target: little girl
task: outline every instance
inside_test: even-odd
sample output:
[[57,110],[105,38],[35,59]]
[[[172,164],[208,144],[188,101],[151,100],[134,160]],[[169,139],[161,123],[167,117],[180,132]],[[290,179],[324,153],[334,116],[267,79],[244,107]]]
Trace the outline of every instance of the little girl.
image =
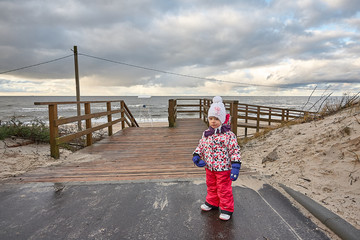
[[234,210],[234,203],[231,182],[237,180],[241,164],[240,148],[238,144],[236,135],[230,131],[230,125],[226,123],[229,121],[229,115],[226,115],[226,110],[221,97],[217,96],[213,98],[213,103],[208,111],[209,129],[205,131],[198,145],[193,154],[193,162],[199,167],[206,167],[206,174],[207,194],[205,203],[200,206],[203,211],[208,211],[220,208],[220,214],[219,218],[222,220],[229,220]]

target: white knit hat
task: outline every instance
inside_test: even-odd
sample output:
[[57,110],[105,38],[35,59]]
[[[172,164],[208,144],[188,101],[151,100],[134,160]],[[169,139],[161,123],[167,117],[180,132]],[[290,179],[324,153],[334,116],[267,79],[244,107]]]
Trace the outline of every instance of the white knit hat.
[[213,102],[210,107],[208,113],[208,117],[215,117],[219,119],[222,125],[225,121],[226,117],[226,112],[225,107],[220,96],[216,96],[213,98]]

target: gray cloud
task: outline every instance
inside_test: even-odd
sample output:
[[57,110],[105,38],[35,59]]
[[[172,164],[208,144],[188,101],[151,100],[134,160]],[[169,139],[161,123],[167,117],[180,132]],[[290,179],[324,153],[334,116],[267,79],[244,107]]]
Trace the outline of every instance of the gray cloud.
[[[271,84],[292,87],[321,83],[344,82],[359,83],[360,79],[357,69],[359,69],[359,16],[360,2],[355,0],[333,1],[297,1],[275,0],[235,1],[157,1],[143,0],[121,1],[57,1],[0,1],[0,63],[0,72],[68,55],[73,45],[78,45],[80,52],[121,62],[183,74],[212,78],[220,75],[222,78],[240,71],[246,72],[239,81],[266,85],[271,80]],[[186,78],[127,66],[80,56],[80,74],[84,82],[95,85],[122,86],[128,87],[138,85],[172,87],[199,87],[205,84],[205,80]],[[43,79],[66,79],[75,77],[72,57],[63,60],[34,68],[13,72],[12,76],[39,81]],[[257,75],[258,69],[283,64],[289,60],[303,62],[316,60],[319,66],[317,73],[305,74],[304,70],[314,69],[306,67],[293,67],[291,71],[275,72],[269,68],[269,74],[261,79]],[[334,62],[337,68],[334,73]],[[354,61],[346,64],[349,59]]]

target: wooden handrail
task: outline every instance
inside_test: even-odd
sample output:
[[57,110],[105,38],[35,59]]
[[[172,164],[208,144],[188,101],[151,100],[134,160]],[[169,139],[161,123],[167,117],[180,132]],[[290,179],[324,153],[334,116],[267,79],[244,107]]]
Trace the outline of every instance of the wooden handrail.
[[[117,123],[121,123],[123,130],[125,127],[125,123],[130,127],[139,127],[139,126],[129,109],[123,100],[113,100],[111,101],[86,101],[50,102],[35,102],[34,105],[48,105],[49,111],[49,119],[50,141],[50,148],[51,156],[56,159],[60,157],[59,150],[59,145],[70,141],[76,138],[86,135],[86,145],[89,146],[93,144],[92,134],[93,132],[108,127],[108,134],[110,137],[113,133],[112,126]],[[58,106],[67,104],[84,104],[84,108],[85,112],[84,115],[68,117],[64,118],[58,118]],[[86,120],[85,121],[86,130],[79,130],[78,132],[64,136],[59,137],[59,126],[70,123]],[[91,103],[106,103],[106,107],[107,111],[103,112],[91,113]],[[93,128],[91,120],[94,118],[103,117],[107,115],[107,123],[95,126]],[[116,102],[120,103],[120,109],[116,110],[111,110],[111,104]],[[118,113],[122,114],[120,118],[113,120],[113,115]]]
[[74,104],[81,103],[79,104],[86,103],[104,103],[111,102],[109,103],[115,102],[119,102],[124,100],[112,100],[110,101],[73,101],[57,102],[34,102],[34,105],[61,105],[70,104]]
[[74,122],[80,120],[87,120],[92,118],[96,118],[104,116],[108,116],[114,114],[123,112],[125,110],[114,110],[112,111],[104,112],[100,112],[96,113],[88,114],[83,115],[74,117],[62,118],[56,120],[55,123],[56,126],[63,125],[65,124]]
[[[312,112],[274,107],[270,107],[250,104],[238,103],[238,101],[228,100],[224,100],[225,108],[230,112],[231,118],[231,123],[232,131],[237,135],[237,128],[240,127],[245,128],[245,135],[246,137],[248,128],[255,128],[257,132],[262,128],[271,127],[272,124],[278,124],[289,121],[293,119],[302,118],[309,116],[316,116],[316,113]],[[202,118],[204,122],[208,124],[207,114],[211,104],[212,99],[180,98],[178,99],[173,99],[169,100],[169,126],[172,127],[176,126],[177,113],[181,114],[184,113],[199,113],[199,118]],[[199,104],[191,103],[184,103],[178,104],[179,101],[199,101]],[[196,107],[199,107],[199,110],[195,110]]]

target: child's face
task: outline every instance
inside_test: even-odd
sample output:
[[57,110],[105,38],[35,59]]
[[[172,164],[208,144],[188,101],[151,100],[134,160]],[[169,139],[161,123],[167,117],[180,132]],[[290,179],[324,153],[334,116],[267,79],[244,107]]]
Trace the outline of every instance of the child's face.
[[215,128],[216,128],[220,127],[221,123],[219,119],[215,117],[211,117],[213,116],[209,117],[209,123],[210,127]]

